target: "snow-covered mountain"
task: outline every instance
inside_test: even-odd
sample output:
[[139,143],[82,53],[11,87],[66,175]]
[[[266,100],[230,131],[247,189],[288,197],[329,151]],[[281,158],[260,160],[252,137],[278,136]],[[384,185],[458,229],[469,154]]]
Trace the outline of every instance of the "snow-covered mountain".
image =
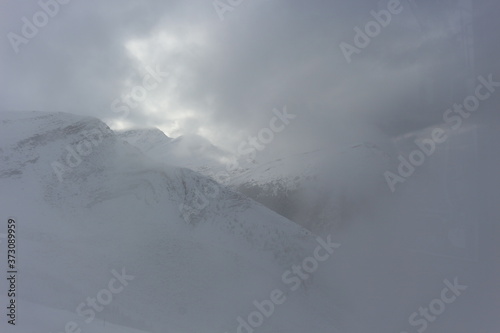
[[138,147],[142,151],[147,152],[153,149],[159,150],[160,148],[167,149],[171,148],[171,143],[173,139],[168,137],[160,130],[156,128],[148,128],[144,129],[128,130],[116,132],[119,137],[132,145]]
[[[344,152],[319,151],[285,157],[229,175],[232,188],[246,183],[260,194],[285,198],[310,214],[310,208],[341,210],[347,227],[337,227],[329,239],[325,233],[318,239],[303,228],[245,196],[205,176],[165,160],[159,162],[125,141],[99,120],[60,113],[20,112],[0,114],[0,270],[7,273],[7,224],[16,220],[16,279],[17,326],[8,325],[6,315],[0,322],[0,332],[128,332],[132,333],[251,332],[313,332],[324,333],[409,332],[426,327],[426,332],[469,332],[480,326],[490,333],[498,326],[498,248],[497,207],[493,202],[498,196],[498,154],[493,154],[499,131],[491,130],[480,150],[475,129],[454,134],[394,194],[379,185],[388,159],[388,170],[397,170],[397,164],[372,144],[355,145]],[[421,311],[437,304],[451,282],[462,287],[438,318],[425,321]],[[7,310],[11,280],[0,279],[0,307]],[[149,152],[162,141],[167,145],[172,142],[156,131],[146,135],[143,144],[152,143]],[[334,241],[342,245],[334,251],[324,243]],[[279,299],[272,311],[266,299]],[[347,198],[338,206],[334,206],[339,194]],[[488,192],[476,191],[480,183]],[[327,247],[333,254],[325,258]],[[314,260],[319,254],[325,261]],[[376,209],[369,208],[376,199]]]
[[208,140],[198,135],[184,135],[173,139],[168,137],[160,130],[156,128],[148,128],[144,129],[140,129],[120,131],[116,133],[121,139],[133,146],[138,148],[152,159],[161,163],[168,163],[172,165],[189,168],[195,171],[200,172],[211,169],[218,169],[222,168],[225,162],[233,158],[232,154],[217,147]]
[[[18,112],[0,114],[0,194],[2,216],[15,218],[18,225],[18,294],[19,314],[17,329],[33,332],[32,310],[47,313],[36,321],[36,332],[61,332],[71,320],[85,331],[97,331],[96,323],[113,328],[121,325],[150,332],[236,332],[239,315],[243,318],[256,309],[252,301],[269,298],[269,292],[279,287],[285,291],[282,280],[283,271],[311,254],[317,244],[313,236],[293,223],[252,200],[221,186],[208,202],[198,203],[196,195],[205,188],[214,188],[215,182],[190,170],[158,164],[122,140],[102,122],[93,118],[85,118],[62,113]],[[331,332],[335,325],[329,316],[317,316],[306,295],[321,294],[316,290],[296,292],[262,328],[260,332]],[[86,305],[79,308],[90,297],[101,299],[113,294],[102,292],[117,273],[133,277],[111,303],[95,310]],[[324,292],[315,299],[324,304],[330,303]],[[9,332],[6,322],[0,321],[1,332]],[[8,300],[3,293],[0,302],[4,310]],[[0,288],[5,289],[7,282],[2,281]],[[86,310],[87,316],[78,316]]]
[[[292,155],[285,155],[270,161],[250,163],[244,159],[225,153],[204,139],[198,137],[181,146],[179,144],[184,138],[169,140],[165,135],[161,136],[158,129],[145,129],[125,132],[120,134],[123,139],[138,148],[153,159],[194,170],[219,181],[263,204],[283,216],[316,233],[330,232],[342,227],[351,216],[374,205],[379,197],[378,193],[386,193],[386,183],[382,175],[394,162],[390,155],[375,144],[369,143],[356,144],[339,151],[324,149]],[[234,168],[235,160],[239,168]]]
[[385,181],[380,175],[389,167],[392,160],[390,156],[375,145],[364,143],[349,147],[342,151],[333,151],[325,149],[282,157],[272,161],[251,166],[239,174],[231,178],[230,183],[233,188],[259,202],[308,229],[319,234],[333,232],[345,226],[348,220],[358,213],[365,212],[372,206],[377,203],[378,193],[385,193]]

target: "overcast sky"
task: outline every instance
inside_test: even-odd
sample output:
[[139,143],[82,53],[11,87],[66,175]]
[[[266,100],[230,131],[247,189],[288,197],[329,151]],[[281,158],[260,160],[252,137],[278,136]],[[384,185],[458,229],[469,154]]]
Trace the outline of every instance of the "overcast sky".
[[[389,1],[277,0],[245,0],[227,10],[233,0],[219,0],[219,13],[211,0],[150,0],[71,1],[59,5],[58,11],[44,23],[38,2],[5,0],[0,6],[0,31],[2,38],[0,53],[0,109],[5,110],[61,111],[98,117],[114,128],[156,126],[174,137],[189,133],[199,134],[226,148],[234,148],[243,140],[269,125],[274,109],[282,110],[286,106],[289,113],[297,115],[284,132],[278,133],[274,145],[283,149],[307,150],[317,146],[331,145],[336,147],[398,135],[441,121],[444,110],[467,97],[466,82],[480,74],[499,73],[498,12],[497,0],[474,1],[473,12],[469,12],[470,0],[444,1],[401,1],[401,13],[392,15],[390,23],[371,38],[368,46],[351,55],[348,62],[340,46],[342,42],[355,46],[355,27],[364,28],[373,18],[369,11],[387,10]],[[23,42],[12,42],[12,32],[23,38],[23,16],[33,23],[33,14],[43,24],[34,35]],[[140,101],[131,99],[133,107],[125,113],[123,101],[133,90]],[[158,69],[159,84],[148,73]],[[463,30],[469,22],[474,23],[470,32]],[[457,3],[464,10],[461,16],[457,10]]]

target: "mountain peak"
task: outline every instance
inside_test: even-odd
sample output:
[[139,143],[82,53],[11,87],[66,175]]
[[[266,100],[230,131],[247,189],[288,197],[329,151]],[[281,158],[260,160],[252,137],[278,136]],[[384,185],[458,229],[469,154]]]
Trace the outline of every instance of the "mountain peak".
[[134,129],[117,131],[117,132],[120,136],[125,137],[141,135],[147,135],[151,136],[164,137],[170,139],[164,132],[159,129],[155,127],[150,127],[148,128],[138,128]]
[[152,128],[133,129],[129,130],[117,131],[117,135],[123,140],[145,152],[149,151],[155,147],[164,145],[172,142],[172,138],[168,137],[164,132],[157,128],[151,127]]

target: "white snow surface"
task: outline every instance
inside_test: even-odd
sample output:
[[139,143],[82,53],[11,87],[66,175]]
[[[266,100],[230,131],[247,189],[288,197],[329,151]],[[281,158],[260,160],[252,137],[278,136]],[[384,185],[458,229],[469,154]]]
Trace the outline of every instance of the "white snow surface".
[[[213,181],[192,171],[156,163],[121,140],[99,120],[60,113],[18,112],[0,114],[1,138],[0,196],[2,200],[2,212],[14,216],[18,225],[19,307],[18,330],[28,332],[61,332],[68,321],[74,320],[77,306],[103,289],[112,277],[111,270],[124,270],[135,278],[96,319],[85,331],[91,331],[94,326],[102,332],[115,332],[120,325],[150,332],[236,332],[238,316],[247,316],[253,309],[253,300],[269,297],[269,292],[276,288],[284,289],[281,275],[288,267],[311,253],[316,243],[312,235],[295,224],[240,194],[221,187],[219,194],[188,221],[182,219],[179,204],[191,202],[196,189],[210,185]],[[289,318],[282,310],[262,327],[261,332],[302,331],[312,325],[316,331],[331,332],[332,324],[327,317],[321,319],[300,300],[292,298],[289,303],[281,306],[301,314],[295,318]],[[93,137],[97,143],[87,156],[81,156],[81,163],[67,169],[60,182],[51,165],[54,161],[64,163],[70,146],[77,152],[79,143],[86,139],[83,133],[96,129],[103,135]],[[33,320],[31,311],[48,313],[39,321]],[[11,328],[2,319],[0,326],[2,333]],[[0,287],[7,287],[4,280]],[[2,269],[6,261],[2,257]],[[296,293],[303,299],[305,294]],[[108,323],[102,326],[97,321]]]
[[[206,165],[207,157],[193,162],[193,150],[178,148],[185,161],[176,153],[168,154],[173,141],[157,131],[117,135],[99,120],[62,113],[22,112],[2,112],[0,118],[0,236],[5,236],[7,218],[17,220],[18,320],[16,327],[9,326],[3,313],[0,322],[0,333],[65,332],[65,326],[74,321],[83,332],[166,332],[187,333],[238,332],[238,317],[247,318],[256,308],[253,302],[268,299],[271,291],[279,288],[288,297],[254,332],[320,333],[413,332],[417,328],[409,324],[409,316],[441,295],[445,279],[467,285],[467,290],[426,328],[426,332],[494,332],[498,331],[499,287],[498,207],[495,202],[500,184],[497,168],[500,161],[497,153],[498,131],[471,126],[455,133],[392,195],[384,182],[383,171],[397,171],[398,161],[368,143],[348,148],[339,160],[338,153],[312,152],[279,158],[266,164],[246,165],[239,176],[232,174],[235,184],[255,184],[272,192],[276,187],[269,182],[283,179],[286,189],[293,188],[298,180],[309,186],[303,200],[314,202],[318,197],[335,198],[329,191],[353,198],[343,219],[344,224],[330,235],[341,247],[293,292],[282,280],[282,274],[312,255],[317,243],[316,236],[285,218],[231,188],[220,186],[208,177],[183,167]],[[78,306],[108,287],[114,271],[125,272],[135,278],[89,323],[77,311]],[[83,151],[79,159],[69,158],[74,167],[67,167],[59,181],[53,162],[67,165],[70,151]],[[397,143],[400,154],[407,156],[414,148],[413,137]],[[8,281],[0,280],[0,308],[6,309]],[[0,237],[0,271],[6,272],[6,241]],[[207,193],[217,188],[215,195],[200,201],[199,192]],[[194,206],[185,220],[180,205]],[[209,158],[210,163],[224,167],[220,160]],[[483,148],[477,145],[478,132],[482,137]],[[425,131],[414,136],[428,137]]]

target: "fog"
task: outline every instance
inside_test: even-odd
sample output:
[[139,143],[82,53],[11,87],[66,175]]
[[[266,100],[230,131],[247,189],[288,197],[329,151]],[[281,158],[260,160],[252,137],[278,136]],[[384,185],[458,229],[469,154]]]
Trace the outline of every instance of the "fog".
[[[27,274],[19,285],[19,327],[2,318],[0,329],[21,332],[37,329],[59,332],[67,321],[85,322],[75,310],[80,300],[96,294],[109,277],[110,268],[125,266],[138,279],[86,328],[90,333],[108,325],[104,332],[353,332],[492,332],[500,326],[497,314],[500,309],[498,200],[500,74],[500,5],[493,0],[312,1],[284,0],[148,1],[126,0],[94,1],[44,0],[26,3],[8,1],[0,4],[0,31],[4,36],[0,49],[0,187],[2,218],[20,220],[26,233],[19,243]],[[274,301],[272,315],[256,306],[263,323],[252,325],[253,301],[271,297],[275,289],[286,290],[283,305]],[[284,276],[297,264],[307,271],[307,257],[317,264],[296,290]],[[322,262],[317,256],[318,237],[341,245]],[[10,304],[5,280],[0,286],[1,304]],[[9,231],[1,222],[0,244]],[[7,273],[4,255],[0,262]]]

